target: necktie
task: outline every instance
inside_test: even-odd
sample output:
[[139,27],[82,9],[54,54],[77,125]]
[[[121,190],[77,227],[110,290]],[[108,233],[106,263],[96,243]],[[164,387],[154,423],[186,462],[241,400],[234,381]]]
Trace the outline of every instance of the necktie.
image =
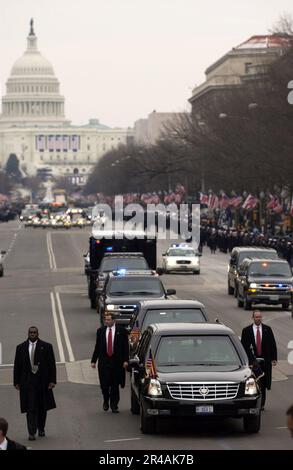
[[261,341],[261,336],[259,327],[257,327],[256,342],[257,353],[258,357],[260,357],[262,352]]
[[32,343],[31,347],[30,356],[30,360],[32,371],[34,367],[34,361],[35,347],[35,343]]
[[108,356],[111,357],[113,353],[113,349],[112,336],[112,330],[113,329],[109,328],[108,338],[107,351]]

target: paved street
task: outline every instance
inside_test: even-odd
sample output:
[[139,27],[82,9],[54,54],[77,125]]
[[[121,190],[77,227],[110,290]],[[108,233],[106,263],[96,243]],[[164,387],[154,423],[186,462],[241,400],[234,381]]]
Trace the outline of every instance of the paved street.
[[[86,281],[83,271],[83,255],[87,250],[90,229],[77,229],[54,231],[21,227],[18,221],[0,224],[0,249],[7,251],[4,263],[5,271],[4,277],[0,279],[0,316],[1,320],[0,339],[2,346],[2,364],[0,368],[0,416],[4,416],[9,421],[11,433],[14,439],[36,449],[219,449],[292,449],[292,441],[286,428],[285,411],[292,402],[293,367],[287,364],[288,343],[293,337],[293,322],[290,311],[282,311],[280,307],[263,307],[263,321],[272,327],[277,341],[280,361],[274,372],[273,388],[268,394],[267,407],[263,414],[261,433],[254,435],[245,435],[242,429],[242,421],[232,420],[215,423],[197,423],[186,421],[179,423],[162,422],[158,434],[145,436],[139,431],[139,417],[130,415],[129,406],[129,386],[122,390],[119,415],[102,412],[102,398],[96,382],[96,372],[90,369],[90,358],[93,350],[98,319],[97,314],[89,308]],[[12,367],[16,345],[26,339],[28,328],[32,324],[39,328],[40,338],[53,344],[58,366],[58,384],[55,390],[57,409],[48,413],[47,428],[47,437],[28,444],[25,415],[20,415],[18,393],[12,386]],[[228,256],[221,253],[212,256],[206,247],[201,262],[201,274],[197,276],[188,274],[166,275],[162,277],[166,288],[176,288],[178,298],[194,298],[204,303],[211,320],[216,317],[240,335],[242,328],[250,323],[251,313],[237,307],[235,298],[227,295],[227,270]],[[159,256],[166,247],[168,242],[159,242]]]

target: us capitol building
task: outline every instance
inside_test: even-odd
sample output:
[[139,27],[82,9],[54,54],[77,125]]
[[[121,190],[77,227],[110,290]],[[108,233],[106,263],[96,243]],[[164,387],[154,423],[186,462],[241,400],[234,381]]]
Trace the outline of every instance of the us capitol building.
[[59,90],[59,81],[55,76],[53,68],[50,62],[42,56],[37,47],[37,38],[34,31],[33,19],[30,21],[30,33],[27,38],[27,48],[23,55],[13,64],[11,74],[6,83],[6,94],[2,98],[2,113],[0,117],[0,168],[4,168],[10,155],[14,154],[18,157],[20,170],[24,176],[32,176],[42,172],[56,176],[67,176],[74,179],[77,184],[84,184],[99,158],[108,151],[119,146],[133,141],[133,129],[111,128],[102,124],[96,119],[90,119],[88,124],[80,126],[74,126],[65,118],[64,99]]

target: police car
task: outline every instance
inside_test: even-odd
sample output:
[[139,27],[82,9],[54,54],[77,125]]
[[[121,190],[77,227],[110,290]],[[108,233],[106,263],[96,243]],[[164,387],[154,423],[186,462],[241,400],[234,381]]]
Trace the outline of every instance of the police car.
[[187,244],[182,243],[178,244],[172,244],[165,254],[163,252],[163,261],[162,265],[164,273],[168,273],[176,271],[187,272],[192,272],[195,274],[200,274],[200,258],[201,254],[196,251],[195,248]]

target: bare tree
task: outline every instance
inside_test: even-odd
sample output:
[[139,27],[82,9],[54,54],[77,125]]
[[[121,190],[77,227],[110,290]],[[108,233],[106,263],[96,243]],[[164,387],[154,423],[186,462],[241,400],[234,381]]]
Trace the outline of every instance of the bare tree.
[[271,29],[269,29],[269,33],[274,35],[293,36],[293,20],[292,15],[288,12],[284,12],[279,18],[278,20],[274,22]]

